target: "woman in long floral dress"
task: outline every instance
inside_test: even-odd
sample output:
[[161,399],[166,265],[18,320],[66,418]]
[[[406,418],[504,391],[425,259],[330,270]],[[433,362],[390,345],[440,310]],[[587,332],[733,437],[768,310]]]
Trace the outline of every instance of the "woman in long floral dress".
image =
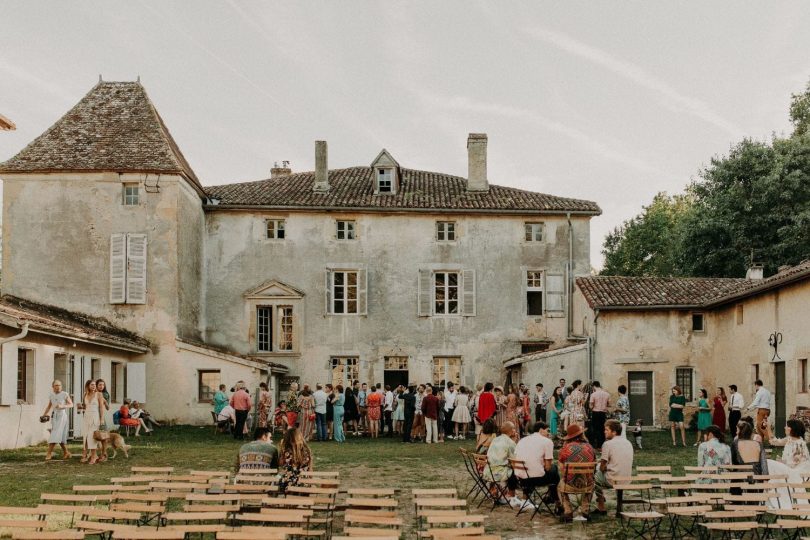
[[258,427],[268,427],[268,420],[270,416],[271,406],[271,399],[267,384],[263,381],[260,385],[258,408]]
[[279,482],[279,491],[284,494],[288,487],[298,485],[300,475],[302,471],[312,471],[312,454],[299,429],[292,427],[285,434],[280,445]]
[[289,426],[295,426],[298,420],[299,406],[298,407],[299,387],[297,382],[291,383],[287,398],[287,413]]
[[300,431],[304,441],[309,441],[311,437],[314,423],[312,419],[314,415],[314,399],[308,385],[305,385],[297,402],[297,408],[299,409]]
[[499,430],[506,421],[507,400],[507,396],[504,395],[502,388],[498,386],[494,388],[495,394],[496,411],[495,418],[496,424]]

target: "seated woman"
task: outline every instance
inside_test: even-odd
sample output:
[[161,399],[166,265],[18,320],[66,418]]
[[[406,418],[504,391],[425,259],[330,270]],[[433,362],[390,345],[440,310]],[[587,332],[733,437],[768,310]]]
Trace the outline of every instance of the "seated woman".
[[737,425],[737,436],[732,443],[731,447],[732,459],[733,465],[751,465],[754,475],[768,475],[768,468],[766,455],[763,444],[757,441],[752,440],[753,432],[753,426],[746,422],[739,422]]
[[285,431],[289,428],[288,409],[287,411],[286,401],[280,400],[278,405],[274,411],[274,427],[283,429],[281,431]]
[[698,467],[714,468],[720,465],[731,465],[731,449],[725,443],[725,436],[716,425],[710,425],[704,431],[704,441],[699,445],[698,452]]
[[280,445],[279,476],[279,492],[284,493],[288,487],[298,485],[299,478],[301,471],[311,471],[313,467],[312,452],[304,440],[300,430],[294,427],[286,431]]
[[802,483],[802,476],[810,475],[810,452],[804,439],[805,433],[805,428],[802,422],[795,419],[787,420],[785,428],[786,437],[782,438],[775,438],[769,424],[766,430],[766,438],[771,445],[784,447],[781,459],[779,461],[768,459],[766,464],[771,475],[787,475],[790,483]]
[[122,426],[136,427],[135,437],[140,436],[140,431],[142,427],[147,434],[153,431],[146,427],[146,426],[142,418],[132,418],[130,411],[131,400],[126,398],[119,410],[119,424]]
[[143,409],[141,404],[137,401],[132,401],[130,408],[130,417],[137,419],[139,418],[143,420],[146,427],[148,427],[152,430],[156,427],[161,427],[162,425],[153,419],[150,413],[144,409]]
[[477,435],[475,453],[480,454],[486,454],[493,440],[496,438],[498,429],[496,422],[494,418],[490,418],[484,422],[480,433]]

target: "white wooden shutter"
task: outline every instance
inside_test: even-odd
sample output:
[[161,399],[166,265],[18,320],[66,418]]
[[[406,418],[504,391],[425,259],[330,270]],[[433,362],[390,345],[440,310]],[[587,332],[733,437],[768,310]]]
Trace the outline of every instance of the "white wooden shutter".
[[562,274],[545,274],[545,287],[546,298],[545,307],[545,312],[548,317],[560,317],[564,316],[565,310],[565,276]]
[[126,397],[134,401],[146,402],[146,378],[145,373],[146,363],[133,363],[131,362],[126,364],[127,373],[126,382],[127,380]]
[[367,269],[359,269],[357,272],[357,283],[358,305],[358,315],[367,315],[367,308],[368,288],[367,273]]
[[418,279],[418,316],[430,316],[432,313],[433,298],[432,289],[432,271],[425,269],[420,269]]
[[109,269],[110,275],[110,304],[116,304],[126,303],[126,234],[112,234],[110,242],[110,265]]
[[36,400],[35,391],[36,368],[35,361],[35,351],[30,349],[26,351],[25,367],[26,365],[26,378],[25,382],[26,392],[26,403],[30,404],[34,404]]
[[1,364],[0,369],[0,405],[12,405],[16,404],[16,388],[18,371],[17,360],[18,362],[17,351],[17,344],[15,342],[2,345],[2,351],[0,359]]
[[327,269],[325,277],[325,314],[333,314],[333,309],[332,294],[334,278],[334,274],[331,269]]
[[145,234],[127,234],[127,260],[126,283],[126,302],[132,304],[146,304],[146,281],[147,267],[146,263],[147,255],[147,238]]
[[476,293],[475,270],[462,270],[462,277],[463,305],[462,314],[465,316],[476,316]]

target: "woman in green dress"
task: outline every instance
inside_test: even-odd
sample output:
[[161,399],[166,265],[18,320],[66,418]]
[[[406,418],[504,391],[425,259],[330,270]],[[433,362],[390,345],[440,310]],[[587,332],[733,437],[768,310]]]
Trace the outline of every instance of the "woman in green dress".
[[676,427],[680,427],[681,439],[684,447],[686,447],[684,420],[684,415],[683,410],[686,404],[686,399],[680,387],[676,385],[672,389],[672,394],[669,400],[669,406],[670,408],[668,418],[671,423],[671,433],[673,446],[677,446],[676,439]]
[[560,415],[562,412],[564,405],[562,394],[560,387],[555,387],[554,391],[550,400],[551,405],[550,426],[550,432],[553,437],[557,436],[560,422]]
[[697,436],[697,440],[694,446],[698,446],[703,440],[703,434],[708,427],[712,424],[712,413],[709,404],[707,391],[704,389],[700,389],[700,398],[698,404],[698,410],[697,425],[698,431]]

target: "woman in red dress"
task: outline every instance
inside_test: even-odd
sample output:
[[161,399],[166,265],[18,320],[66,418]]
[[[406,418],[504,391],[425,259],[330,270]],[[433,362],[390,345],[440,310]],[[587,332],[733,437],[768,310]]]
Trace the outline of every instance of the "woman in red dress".
[[725,407],[728,401],[724,390],[722,387],[718,387],[718,391],[713,400],[713,404],[712,423],[719,428],[724,433],[726,429],[726,416]]
[[490,382],[485,384],[484,389],[478,400],[478,405],[476,413],[480,424],[483,425],[486,421],[494,416],[496,411],[496,403],[494,394],[492,392],[494,385]]
[[379,422],[381,415],[381,408],[382,400],[381,395],[375,392],[370,392],[367,396],[366,400],[367,410],[367,414],[369,422],[369,430],[371,438],[378,438]]

